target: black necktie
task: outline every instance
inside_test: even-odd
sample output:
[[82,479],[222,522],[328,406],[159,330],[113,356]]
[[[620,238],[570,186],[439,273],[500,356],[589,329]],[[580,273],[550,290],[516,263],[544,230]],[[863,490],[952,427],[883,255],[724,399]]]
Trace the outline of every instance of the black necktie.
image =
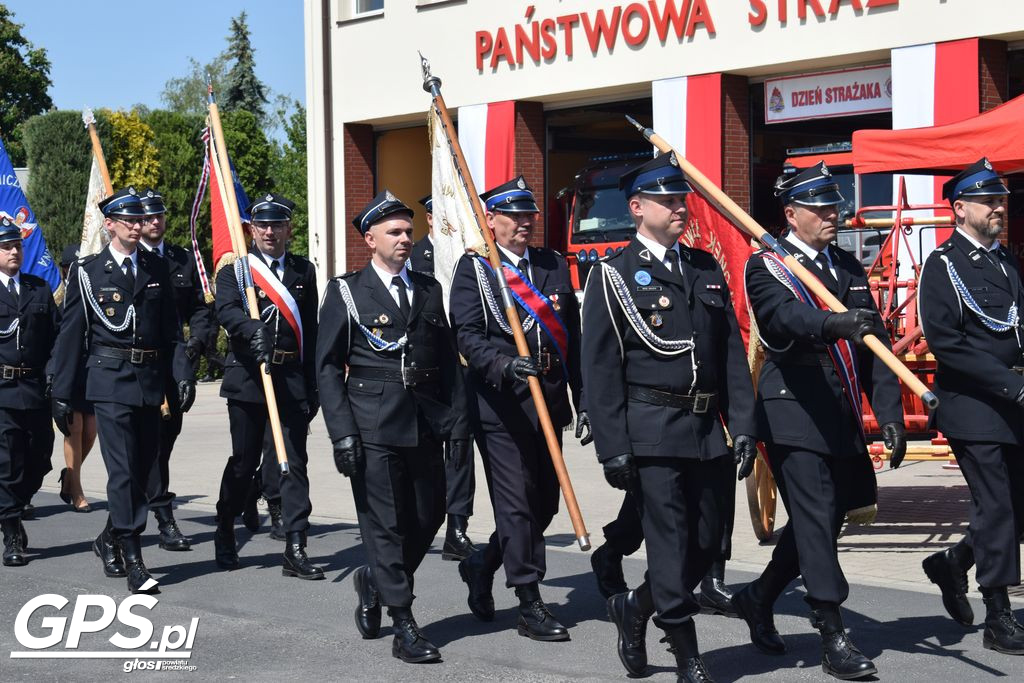
[[666,257],[669,261],[669,270],[674,274],[681,274],[681,270],[678,251],[676,249],[672,248],[666,251]]
[[158,256],[163,257],[162,249],[161,246],[156,246],[153,250]]
[[279,263],[277,259],[271,261],[270,268],[275,277],[280,280],[281,276],[279,270]]
[[8,279],[8,290],[12,298],[16,304],[19,302],[19,295],[17,287],[15,282],[13,278]]
[[529,261],[525,258],[521,258],[518,263],[518,268],[522,274],[523,279],[527,282],[530,282],[531,280],[529,272]]
[[129,285],[129,291],[133,292],[135,285],[135,276],[132,259],[126,258],[123,263],[124,273]]
[[834,276],[832,275],[827,257],[824,252],[821,252],[813,259],[821,271],[819,279],[827,286],[834,290],[838,290],[838,282]]
[[408,320],[411,308],[405,282],[400,276],[394,276],[392,280],[392,285],[397,287],[398,291],[399,307],[402,314]]

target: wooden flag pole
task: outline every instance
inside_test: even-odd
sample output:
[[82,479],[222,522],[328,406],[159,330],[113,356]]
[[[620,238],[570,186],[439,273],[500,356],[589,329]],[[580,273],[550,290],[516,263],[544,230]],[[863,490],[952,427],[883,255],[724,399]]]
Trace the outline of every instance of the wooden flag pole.
[[[504,274],[498,251],[490,229],[487,225],[479,197],[457,138],[451,134],[455,129],[440,91],[441,81],[430,73],[429,63],[420,55],[424,79],[423,88],[432,95],[434,104],[441,118],[460,175],[471,202],[475,220],[486,242],[490,262],[498,282],[505,314],[512,330],[517,352],[521,357],[531,355],[518,313]],[[528,380],[529,387],[563,497],[581,550],[586,551],[590,549],[589,535],[585,526],[553,424],[544,398],[539,379],[531,376]]]
[[[212,85],[208,83],[208,97],[209,117],[213,134],[213,139],[211,164],[218,173],[218,183],[227,202],[224,206],[233,250],[237,261],[243,264],[241,268],[250,318],[259,321],[260,317],[255,290],[248,262],[248,251],[241,222],[230,165],[217,105],[213,94]],[[289,474],[289,467],[276,396],[268,365],[260,362],[260,371],[278,464],[282,475]]]
[[[720,189],[667,142],[650,128],[646,128],[627,114],[626,119],[639,130],[647,140],[664,153],[673,152],[687,179],[695,185],[702,195],[738,227],[756,239],[763,245],[777,254],[800,281],[833,312],[840,313],[848,310],[820,281],[793,257],[779,241],[772,236]],[[863,336],[863,343],[930,409],[935,409],[939,402],[935,394],[874,335]]]
[[97,163],[104,185],[105,192],[108,197],[113,194],[113,190],[101,143],[95,125],[95,118],[91,109],[87,108],[82,113],[83,122],[88,132],[91,141],[93,153]]

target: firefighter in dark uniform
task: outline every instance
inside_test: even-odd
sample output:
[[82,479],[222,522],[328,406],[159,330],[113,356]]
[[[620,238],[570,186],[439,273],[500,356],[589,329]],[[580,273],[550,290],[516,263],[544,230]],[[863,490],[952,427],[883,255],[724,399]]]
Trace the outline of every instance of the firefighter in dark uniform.
[[331,280],[324,299],[317,351],[317,367],[326,424],[332,441],[337,469],[350,479],[368,565],[355,570],[354,581],[360,604],[356,611],[356,627],[364,638],[375,638],[379,634],[381,605],[386,606],[394,623],[393,655],[409,663],[440,660],[440,652],[419,630],[412,613],[414,576],[444,518],[443,443],[465,460],[471,445],[462,374],[454,337],[446,321],[440,285],[433,278],[408,269],[405,265],[412,247],[412,210],[384,189],[353,221],[371,251],[371,260],[362,270]]
[[[214,538],[216,564],[231,570],[239,566],[234,533],[235,518],[243,512],[250,484],[262,458],[265,434],[270,422],[260,373],[266,369],[273,381],[290,472],[280,480],[286,541],[281,574],[309,580],[324,579],[323,570],[310,562],[305,550],[310,510],[306,444],[308,425],[319,410],[315,365],[318,296],[315,269],[307,259],[287,251],[294,202],[272,193],[253,201],[247,210],[251,217],[250,233],[254,246],[249,255],[250,269],[261,272],[273,292],[254,284],[261,320],[251,320],[234,266],[224,266],[217,275],[215,302],[216,319],[228,334],[230,347],[220,393],[227,401],[233,451],[223,471],[217,508],[217,527]],[[290,310],[282,312],[275,300]]]
[[947,610],[960,624],[971,625],[974,615],[966,598],[967,570],[977,557],[976,576],[986,609],[983,647],[1009,654],[1024,654],[1024,627],[1014,619],[1006,587],[1020,585],[1019,537],[1024,529],[1024,430],[1022,424],[1024,401],[1024,336],[1019,311],[1024,310],[1024,290],[1017,261],[999,244],[998,235],[1007,227],[1007,187],[984,157],[944,184],[943,195],[953,206],[956,224],[953,235],[926,258],[919,289],[920,318],[928,344],[937,361],[935,392],[941,403],[933,415],[934,425],[947,437],[971,493],[972,502],[968,537],[954,546],[923,560],[927,576],[940,587]]
[[[575,405],[578,422],[576,435],[590,441],[589,419],[581,407],[581,378],[579,364],[579,311],[565,259],[553,250],[526,245],[539,213],[533,194],[521,175],[481,195],[509,285],[519,298],[519,313],[531,355],[519,356],[502,306],[496,279],[486,258],[471,253],[458,261],[452,284],[449,310],[460,352],[467,362],[467,387],[476,440],[482,458],[497,526],[487,545],[459,564],[460,574],[469,587],[468,605],[475,616],[487,622],[494,619],[493,576],[504,564],[507,586],[514,588],[519,600],[518,632],[533,639],[554,641],[569,640],[569,632],[550,612],[540,596],[539,584],[546,572],[544,532],[558,509],[559,487],[526,379],[538,376],[558,439],[563,429],[572,422],[572,410]],[[522,304],[528,299],[533,303],[530,312]]]
[[732,606],[748,623],[752,643],[767,654],[782,654],[786,647],[774,626],[771,606],[792,580],[802,576],[814,623],[823,638],[823,670],[840,679],[860,678],[876,673],[876,666],[853,645],[844,629],[839,607],[850,593],[835,548],[847,511],[875,502],[875,480],[862,427],[861,389],[868,398],[879,423],[886,446],[892,449],[890,467],[898,467],[905,454],[906,443],[899,383],[885,365],[858,343],[867,332],[889,343],[871,295],[863,266],[855,256],[833,245],[838,225],[838,206],[844,199],[824,162],[800,172],[787,172],[776,181],[775,192],[783,206],[788,228],[780,242],[850,310],[837,314],[817,306],[789,270],[771,252],[758,252],[748,261],[745,273],[747,293],[767,355],[759,375],[757,405],[764,432],[769,462],[790,519],[775,548],[771,560],[759,578],[735,594]]
[[[469,458],[462,458],[457,454],[446,450],[445,460],[447,525],[442,555],[443,560],[461,561],[477,550],[467,533],[469,519],[472,515],[475,490],[475,475],[472,451],[468,452]],[[410,261],[411,269],[434,277],[434,258],[432,196],[428,195],[418,201],[425,207],[429,233],[413,245]]]
[[[202,354],[213,323],[212,311],[206,300],[193,253],[189,250],[165,242],[163,238],[166,230],[166,208],[162,196],[151,188],[144,191],[140,197],[146,217],[142,229],[140,244],[143,249],[163,258],[168,267],[179,323],[189,325],[189,337],[184,349],[191,364]],[[159,453],[150,476],[147,491],[149,505],[158,523],[160,547],[166,550],[183,551],[191,549],[191,540],[182,534],[173,515],[172,505],[176,495],[169,490],[169,462],[172,449],[182,427],[182,413],[177,401],[167,400],[167,413],[160,422]],[[165,395],[172,398],[175,394],[174,377],[167,373]]]
[[27,538],[22,521],[23,510],[51,467],[50,459],[54,441],[49,400],[49,384],[45,370],[59,329],[59,313],[49,286],[43,279],[20,271],[24,256],[20,227],[3,215],[0,219],[0,433],[3,437],[0,441],[0,525],[3,535],[3,566],[22,566],[26,564]]
[[108,522],[93,546],[107,576],[126,576],[131,592],[157,592],[157,582],[149,573],[142,558],[140,536],[146,525],[148,479],[159,451],[160,407],[165,399],[168,374],[174,377],[176,392],[171,397],[185,413],[195,399],[194,373],[186,357],[167,265],[163,259],[138,247],[146,214],[137,191],[129,186],[100,202],[105,227],[111,234],[111,243],[97,254],[80,258],[70,271],[63,318],[53,362],[54,420],[63,433],[68,435],[77,366],[86,348],[86,399],[93,403],[103,459],[107,470]]
[[[686,226],[685,195],[692,191],[672,154],[666,154],[633,169],[619,180],[638,232],[625,249],[605,259],[591,272],[585,289],[583,319],[583,373],[588,399],[598,457],[610,485],[630,492],[641,519],[650,560],[644,583],[635,590],[609,598],[607,611],[619,630],[619,657],[629,673],[640,676],[646,667],[644,628],[649,615],[665,631],[681,681],[711,681],[701,659],[692,617],[701,610],[692,592],[718,555],[724,515],[722,503],[727,487],[735,488],[736,461],[741,463],[741,477],[749,473],[756,452],[752,386],[737,323],[722,270],[712,255],[677,243]],[[729,452],[722,421],[734,437],[735,455]]]

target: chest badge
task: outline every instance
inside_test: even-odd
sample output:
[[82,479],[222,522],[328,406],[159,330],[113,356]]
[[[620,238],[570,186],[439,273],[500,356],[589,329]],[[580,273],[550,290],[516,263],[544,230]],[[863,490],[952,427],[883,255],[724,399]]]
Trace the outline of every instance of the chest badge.
[[648,319],[650,325],[654,328],[659,328],[663,325],[664,321],[662,316],[659,312],[655,312],[650,315]]
[[638,285],[643,286],[649,285],[652,281],[650,273],[644,270],[637,270],[634,275],[634,280]]
[[113,301],[116,302],[120,302],[122,299],[122,295],[118,292],[114,292],[112,296]]
[[258,297],[262,299],[268,298],[265,292],[261,290],[258,293]]
[[666,307],[670,305],[670,299],[666,296],[662,295],[658,300],[658,304],[662,307]]
[[382,329],[380,328],[372,328],[371,330],[371,334],[379,338],[382,334]]
[[116,311],[113,307],[107,307],[104,312],[108,317],[112,317],[114,316]]
[[390,321],[390,317],[386,314],[381,314],[378,319],[379,323],[383,325],[387,325]]

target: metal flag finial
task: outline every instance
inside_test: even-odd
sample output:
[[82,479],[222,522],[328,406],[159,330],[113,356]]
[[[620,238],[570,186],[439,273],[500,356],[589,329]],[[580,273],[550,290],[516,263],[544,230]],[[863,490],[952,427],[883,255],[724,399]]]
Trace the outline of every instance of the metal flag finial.
[[82,121],[86,128],[90,125],[95,123],[95,117],[91,108],[85,107],[82,112]]
[[431,74],[429,61],[425,58],[421,52],[418,52],[420,58],[423,77],[423,89],[429,93],[436,97],[440,92],[441,80],[437,77]]

